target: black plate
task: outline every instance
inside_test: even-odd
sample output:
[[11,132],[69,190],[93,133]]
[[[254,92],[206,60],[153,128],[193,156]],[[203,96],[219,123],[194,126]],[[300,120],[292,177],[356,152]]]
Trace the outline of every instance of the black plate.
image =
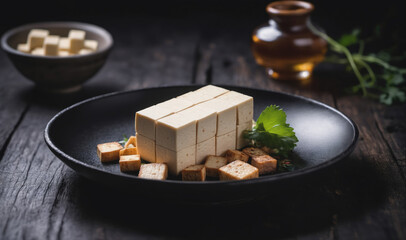
[[296,169],[292,172],[263,176],[256,179],[237,181],[184,182],[177,180],[160,181],[141,179],[133,175],[120,172],[118,163],[110,164],[102,164],[99,160],[96,153],[96,145],[105,142],[122,140],[124,134],[128,136],[134,134],[134,117],[136,111],[195,89],[201,86],[181,86],[175,87],[154,88],[108,94],[86,100],[67,108],[56,115],[48,124],[45,130],[45,140],[52,152],[66,164],[80,174],[95,181],[114,186],[138,194],[142,197],[146,197],[187,202],[200,202],[213,203],[244,200],[270,193],[273,186],[282,185],[290,180],[315,172],[333,164],[344,158],[354,149],[358,136],[357,126],[350,119],[340,112],[322,103],[306,98],[277,92],[225,86],[225,87],[254,97],[255,108],[254,113],[256,119],[265,107],[272,104],[280,105],[287,114],[287,121],[294,128],[299,141],[294,151],[296,158]]

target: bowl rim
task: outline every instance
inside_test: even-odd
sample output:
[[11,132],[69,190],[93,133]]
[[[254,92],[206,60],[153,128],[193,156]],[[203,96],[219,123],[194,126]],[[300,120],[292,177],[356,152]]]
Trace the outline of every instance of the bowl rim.
[[[71,59],[87,57],[103,53],[109,51],[113,47],[114,41],[112,35],[105,29],[99,26],[93,24],[81,22],[73,21],[45,21],[43,22],[38,22],[30,23],[18,26],[8,30],[2,35],[1,40],[1,46],[4,51],[10,54],[12,54],[30,58],[45,59]],[[82,55],[77,54],[69,56],[40,56],[22,52],[12,47],[8,43],[8,39],[15,34],[19,32],[35,28],[48,28],[50,27],[71,28],[75,28],[82,29],[86,31],[90,31],[98,35],[107,40],[107,44],[106,46],[88,54]]]

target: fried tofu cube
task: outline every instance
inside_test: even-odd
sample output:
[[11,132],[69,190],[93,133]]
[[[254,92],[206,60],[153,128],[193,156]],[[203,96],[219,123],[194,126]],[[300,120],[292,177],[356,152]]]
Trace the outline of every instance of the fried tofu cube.
[[250,147],[246,148],[245,149],[244,147],[243,152],[246,154],[252,158],[252,157],[257,156],[267,155],[267,153],[262,150],[258,148]]
[[68,36],[68,37],[70,41],[70,52],[73,53],[79,53],[80,50],[83,49],[86,32],[81,30],[70,30]]
[[185,181],[205,181],[206,177],[206,170],[204,165],[192,165],[182,170],[182,180]]
[[253,156],[252,158],[251,165],[259,169],[259,175],[275,172],[277,168],[277,160],[274,158],[268,155],[263,155],[261,156]]
[[124,148],[120,150],[119,155],[119,156],[130,155],[137,155],[138,153],[138,151],[136,147],[132,147],[134,148]]
[[126,148],[135,148],[135,145],[131,144],[129,144],[129,146],[128,144]]
[[85,40],[84,43],[84,48],[87,49],[94,51],[96,51],[98,46],[98,42],[95,40]]
[[205,164],[206,171],[206,175],[210,177],[218,177],[219,175],[219,169],[227,164],[227,159],[224,157],[223,157],[211,155],[207,156]]
[[136,144],[138,152],[142,159],[149,162],[156,162],[156,152],[155,150],[156,146],[155,141],[148,138],[142,135],[137,133],[136,140]]
[[44,48],[35,48],[35,49],[31,51],[31,54],[38,56],[45,56],[45,52]]
[[42,48],[45,38],[49,35],[49,31],[48,30],[40,29],[33,29],[29,32],[28,37],[28,42],[27,42],[30,47],[31,50],[38,48]]
[[18,44],[17,49],[19,51],[26,53],[30,53],[30,48],[29,44],[23,43],[25,44]]
[[130,138],[128,138],[127,142],[126,142],[124,147],[127,148],[129,148],[130,145],[133,145],[134,148],[136,145],[136,136],[130,136]]
[[45,55],[48,56],[58,56],[58,52],[59,44],[60,37],[56,35],[49,35],[45,38],[44,43],[44,47]]
[[167,179],[168,173],[168,168],[166,164],[160,163],[152,163],[148,164],[142,164],[139,172],[138,177],[143,178],[160,180],[164,180]]
[[124,156],[120,156],[119,163],[121,173],[122,172],[131,172],[140,170],[141,162],[140,155],[126,155]]
[[259,176],[259,172],[257,168],[249,164],[239,160],[236,160],[224,166],[219,169],[219,176],[220,180],[238,180],[247,179],[258,178]]
[[119,160],[119,154],[121,149],[123,149],[123,148],[120,143],[116,142],[107,142],[109,143],[98,144],[97,147],[97,154],[100,159],[101,162],[106,162],[115,161]]
[[244,162],[248,162],[249,158],[250,157],[246,154],[242,152],[237,150],[230,149],[226,151],[225,156],[227,160],[228,163],[230,163],[236,160],[240,160]]

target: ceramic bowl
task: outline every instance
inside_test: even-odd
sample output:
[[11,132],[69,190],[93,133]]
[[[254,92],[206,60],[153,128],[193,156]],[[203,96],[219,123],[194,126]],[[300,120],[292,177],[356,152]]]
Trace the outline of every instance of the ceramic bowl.
[[[19,72],[28,79],[34,82],[41,89],[54,92],[68,92],[80,89],[83,83],[88,80],[98,72],[104,64],[113,45],[113,38],[105,29],[91,24],[75,22],[43,22],[29,24],[17,27],[8,31],[2,36],[1,45],[11,61]],[[17,50],[17,44],[26,42],[28,34],[31,29],[44,29],[49,30],[51,35],[68,36],[69,30],[73,29],[84,30],[86,33],[86,39],[90,39],[98,41],[98,48],[95,52],[84,55],[73,55],[64,57],[56,56],[39,56],[21,52]]]

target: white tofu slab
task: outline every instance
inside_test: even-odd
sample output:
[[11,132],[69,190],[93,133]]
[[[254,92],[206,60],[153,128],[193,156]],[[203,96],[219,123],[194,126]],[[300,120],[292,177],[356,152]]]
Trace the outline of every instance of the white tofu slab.
[[209,85],[202,87],[195,91],[195,92],[200,93],[206,95],[211,98],[214,98],[219,96],[227,92],[229,92],[229,90],[216,86],[212,85]]
[[253,101],[253,97],[252,97],[238,92],[232,91],[230,91],[218,97],[218,98],[226,101],[230,104],[238,106],[237,107],[237,124],[245,123],[252,120],[253,119],[254,105]]
[[43,46],[44,41],[45,37],[49,35],[49,31],[44,29],[32,29],[29,33],[27,42],[30,47],[31,50],[38,48],[42,48]]
[[58,52],[60,37],[56,35],[49,35],[45,37],[44,43],[44,47],[45,55],[48,56],[58,56]]
[[236,129],[235,129],[230,132],[219,136],[216,136],[216,156],[223,156],[228,149],[236,149]]
[[237,125],[236,132],[236,149],[240,149],[246,146],[247,145],[247,141],[245,140],[243,136],[243,132],[246,130],[251,130],[252,128],[252,120],[250,121]]
[[236,117],[237,107],[234,105],[230,105],[229,102],[223,100],[218,98],[214,98],[214,99],[208,101],[200,104],[201,106],[212,110],[216,112],[217,114],[217,127],[216,134],[217,136],[222,135],[236,129]]
[[156,121],[161,118],[165,117],[173,113],[170,109],[168,109],[162,108],[155,105],[150,107],[149,107],[140,111],[136,112],[135,125],[136,132],[150,139],[155,140],[155,136],[156,128],[155,130]]
[[137,149],[138,153],[143,160],[150,162],[156,162],[156,146],[155,141],[148,138],[142,135],[137,133],[136,137],[136,141]]
[[156,105],[157,106],[163,108],[168,109],[174,113],[181,111],[190,107],[194,104],[186,100],[176,98],[172,98],[172,99],[165,101]]
[[208,155],[215,155],[216,153],[216,141],[215,137],[213,137],[211,138],[206,140],[202,142],[196,144],[196,159],[195,164],[202,164],[205,160]]
[[187,167],[195,164],[195,157],[196,145],[193,145],[183,149],[179,151],[174,151],[166,148],[159,145],[157,145],[156,148],[156,159],[157,163],[166,163],[168,167],[169,172],[173,175],[178,175],[183,169]]
[[216,135],[217,123],[217,114],[215,111],[200,105],[196,105],[194,106],[189,108],[181,112],[183,114],[190,116],[196,120],[196,143],[199,143],[211,138],[215,136]]
[[164,147],[174,151],[179,151],[185,148],[196,144],[196,121],[195,117],[187,114],[183,114],[183,112],[179,112],[157,120],[156,125],[156,144]]
[[212,99],[213,97],[204,94],[200,92],[192,91],[187,93],[186,93],[177,97],[179,99],[185,100],[190,102],[194,105],[207,101]]

